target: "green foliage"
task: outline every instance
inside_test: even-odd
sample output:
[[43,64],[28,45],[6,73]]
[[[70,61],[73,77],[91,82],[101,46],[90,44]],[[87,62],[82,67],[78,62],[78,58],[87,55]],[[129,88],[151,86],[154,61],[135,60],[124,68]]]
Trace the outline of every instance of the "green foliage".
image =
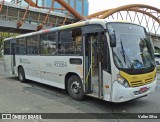
[[9,37],[13,37],[19,34],[14,33],[2,32],[0,32],[0,33],[0,54],[1,56],[1,52],[3,48],[3,43],[4,39]]

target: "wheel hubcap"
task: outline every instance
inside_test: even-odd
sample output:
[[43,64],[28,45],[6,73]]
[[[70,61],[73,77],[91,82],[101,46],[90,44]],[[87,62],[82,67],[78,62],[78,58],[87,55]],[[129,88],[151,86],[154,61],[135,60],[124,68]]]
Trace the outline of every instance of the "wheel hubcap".
[[81,84],[76,81],[74,81],[71,85],[71,91],[72,89],[73,93],[77,94],[80,93],[80,89],[81,89],[80,85]]

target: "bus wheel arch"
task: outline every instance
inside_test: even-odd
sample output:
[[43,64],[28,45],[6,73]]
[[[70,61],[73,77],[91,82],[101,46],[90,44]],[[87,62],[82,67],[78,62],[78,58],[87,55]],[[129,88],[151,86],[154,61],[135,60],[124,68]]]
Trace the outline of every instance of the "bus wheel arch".
[[22,83],[26,82],[25,76],[25,72],[23,67],[20,65],[18,67],[18,77],[21,83],[22,81]]
[[73,72],[68,72],[65,76],[65,88],[68,93],[67,85],[68,79],[73,75],[77,75],[77,76],[79,75]]
[[[77,100],[82,100],[84,96],[84,92],[83,88],[82,81],[78,74],[70,72],[66,74],[65,79],[65,88],[70,96],[74,99]],[[68,87],[72,87],[73,84],[78,84],[80,87],[81,88],[79,93],[78,94],[74,94],[72,89]]]

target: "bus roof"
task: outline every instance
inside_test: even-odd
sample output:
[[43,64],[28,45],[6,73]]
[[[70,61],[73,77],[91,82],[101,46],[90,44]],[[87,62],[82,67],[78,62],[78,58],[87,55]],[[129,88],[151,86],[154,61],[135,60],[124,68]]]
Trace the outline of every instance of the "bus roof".
[[[33,32],[25,34],[20,35],[13,37],[5,38],[4,41],[14,39],[25,37],[31,36],[34,35],[46,33],[51,32],[62,30],[72,28],[81,26],[91,24],[101,24],[102,26],[106,23],[114,22],[127,23],[132,23],[130,22],[118,20],[114,21],[108,21],[104,19],[100,19],[94,18],[96,19],[90,19],[82,21],[77,22],[72,24],[65,25],[57,27],[53,27],[48,29],[41,30],[36,32]],[[133,22],[132,24],[134,24]]]

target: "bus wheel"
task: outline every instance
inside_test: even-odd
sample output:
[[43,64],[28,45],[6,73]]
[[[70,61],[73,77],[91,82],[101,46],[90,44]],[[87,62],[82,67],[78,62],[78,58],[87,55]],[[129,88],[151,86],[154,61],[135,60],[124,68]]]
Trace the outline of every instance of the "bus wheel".
[[18,70],[18,77],[20,81],[20,82],[24,83],[25,81],[25,75],[24,70],[21,66]]
[[84,92],[81,79],[76,75],[71,76],[68,80],[68,82],[67,86],[68,92],[71,97],[76,100],[82,100],[84,96]]

